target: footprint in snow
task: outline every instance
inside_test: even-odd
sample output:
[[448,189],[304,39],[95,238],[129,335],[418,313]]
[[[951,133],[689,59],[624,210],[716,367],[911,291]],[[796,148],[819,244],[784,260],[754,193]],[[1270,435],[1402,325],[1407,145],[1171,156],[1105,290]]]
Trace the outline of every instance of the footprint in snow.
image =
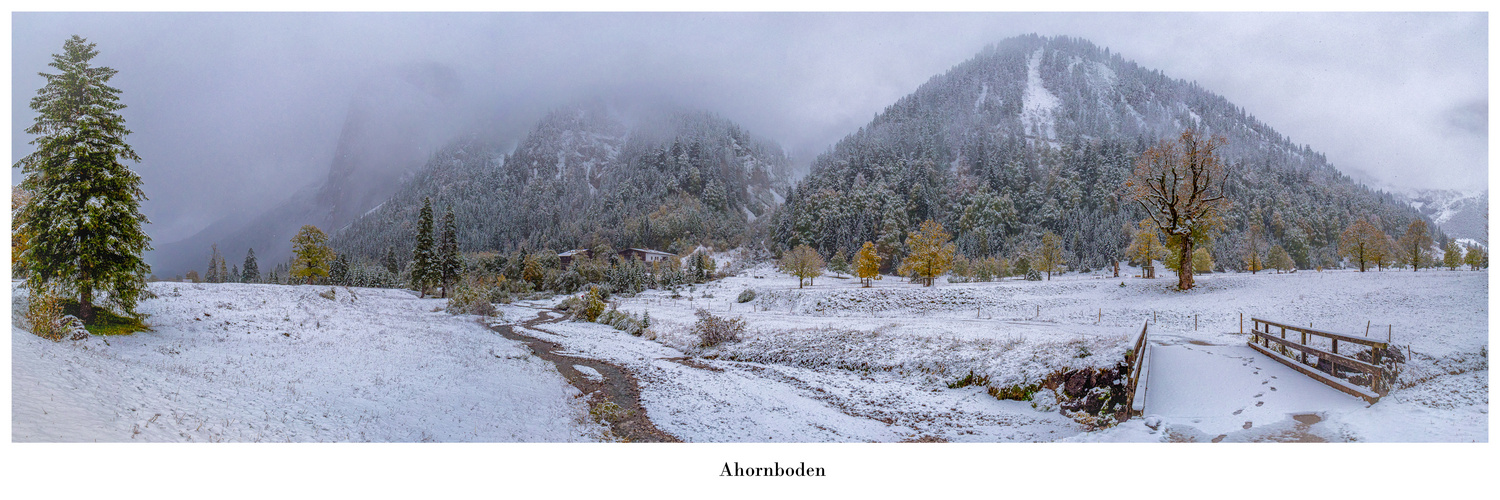
[[1263,393],[1259,393],[1254,396],[1255,398],[1259,398],[1263,396],[1265,394]]
[[1253,425],[1251,421],[1246,421],[1243,426],[1243,429],[1251,429]]
[[1273,387],[1270,387],[1270,390],[1273,391],[1277,391],[1277,388]]
[[1264,405],[1264,401],[1258,401],[1255,406],[1259,407]]
[[1232,413],[1233,415],[1237,415],[1241,414],[1244,410],[1243,407],[1242,409],[1238,409],[1236,410]]

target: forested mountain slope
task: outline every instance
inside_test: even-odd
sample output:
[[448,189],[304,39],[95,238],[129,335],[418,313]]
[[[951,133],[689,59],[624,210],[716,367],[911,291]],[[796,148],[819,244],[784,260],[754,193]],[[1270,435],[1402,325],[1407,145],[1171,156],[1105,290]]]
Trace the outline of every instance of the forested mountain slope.
[[528,249],[562,250],[607,244],[615,248],[646,247],[681,253],[702,244],[741,245],[757,220],[771,212],[790,187],[790,163],[781,147],[755,137],[728,121],[707,113],[665,113],[627,121],[600,105],[568,107],[551,113],[509,154],[496,145],[462,139],[442,149],[390,199],[338,231],[332,244],[336,250],[375,259],[392,248],[398,256],[410,256],[423,197],[431,197],[436,212],[454,210],[460,248],[465,251]]
[[1271,243],[1283,246],[1302,268],[1336,263],[1338,234],[1357,216],[1376,215],[1385,231],[1397,236],[1418,213],[1393,195],[1368,189],[1337,171],[1323,155],[1291,141],[1229,101],[1196,85],[1140,66],[1117,54],[1078,38],[1029,36],[1008,39],[935,77],[876,116],[871,123],[841,141],[813,162],[809,175],[797,185],[773,223],[772,238],[784,248],[807,242],[826,254],[841,251],[852,254],[865,241],[876,241],[899,262],[903,237],[925,219],[935,219],[953,232],[961,253],[969,256],[1014,255],[1033,249],[1047,229],[1061,235],[1073,268],[1099,268],[1120,257],[1134,223],[1145,217],[1138,207],[1125,201],[1122,187],[1137,155],[1162,138],[1171,138],[1189,126],[1227,139],[1221,151],[1230,171],[1226,191],[1233,202],[1223,231],[1210,248],[1219,267],[1241,267],[1243,236],[1251,224],[1262,224]]

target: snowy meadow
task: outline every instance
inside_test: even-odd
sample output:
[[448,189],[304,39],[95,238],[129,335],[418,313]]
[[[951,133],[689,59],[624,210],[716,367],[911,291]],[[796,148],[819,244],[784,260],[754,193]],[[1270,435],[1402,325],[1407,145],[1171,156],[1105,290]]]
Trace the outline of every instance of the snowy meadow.
[[[1044,282],[1008,280],[923,287],[888,278],[864,289],[853,279],[825,276],[807,287],[763,264],[707,284],[612,298],[610,307],[651,320],[639,337],[600,323],[545,320],[564,297],[500,305],[497,316],[449,315],[443,299],[419,299],[409,291],[335,287],[309,286],[156,283],[142,306],[154,331],[55,343],[28,334],[19,318],[13,327],[13,441],[595,441],[611,439],[580,391],[522,344],[504,338],[485,326],[511,325],[517,333],[555,343],[565,355],[602,361],[624,368],[640,386],[640,406],[657,429],[688,442],[1101,441],[1488,441],[1487,272],[1450,271],[1318,272],[1203,275],[1195,291],[1172,292],[1171,281],[1069,273]],[[1374,406],[1334,391],[1247,350],[1239,322],[1242,312],[1248,329],[1252,315],[1357,335],[1386,336],[1410,354],[1394,390]],[[1144,324],[1157,362],[1148,386],[1146,415],[1113,426],[1060,412],[1056,393],[1033,386],[1058,371],[1112,368],[1124,359]],[[745,324],[737,340],[706,346],[693,331],[700,310]],[[998,400],[996,390],[1033,385],[1029,400]],[[15,311],[26,296],[17,289]]]

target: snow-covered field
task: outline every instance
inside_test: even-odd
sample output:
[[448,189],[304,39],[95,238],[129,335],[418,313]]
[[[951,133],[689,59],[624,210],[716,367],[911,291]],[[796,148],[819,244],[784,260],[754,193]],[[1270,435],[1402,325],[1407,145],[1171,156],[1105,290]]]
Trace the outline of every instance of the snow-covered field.
[[[657,341],[651,342],[599,325],[577,323],[549,324],[541,335],[583,355],[612,359],[641,373],[645,405],[661,429],[690,441],[891,441],[928,436],[957,441],[1035,440],[1052,441],[1295,440],[1289,436],[1344,441],[1488,441],[1487,271],[1307,272],[1287,274],[1214,274],[1198,277],[1200,287],[1190,292],[1168,291],[1174,281],[1071,274],[1042,282],[1007,281],[922,287],[887,278],[867,290],[852,279],[820,277],[814,286],[798,289],[795,279],[763,266],[680,294],[657,291],[615,300],[619,310],[650,314]],[[972,371],[999,387],[1034,381],[1061,369],[1113,366],[1148,321],[1160,366],[1153,386],[1155,429],[1137,419],[1112,429],[1094,432],[1023,402],[996,401],[977,388],[948,389],[945,385]],[[1316,328],[1359,335],[1386,336],[1412,352],[1397,389],[1375,407],[1316,383],[1249,350],[1239,329],[1242,312],[1248,329],[1251,316],[1312,325]],[[699,309],[745,320],[748,332],[743,341],[702,350],[689,330]],[[510,306],[511,318],[524,318],[536,310]],[[734,300],[747,288],[757,294],[748,304]],[[691,366],[670,359],[695,356]],[[1255,389],[1276,379],[1278,389]]]
[[[161,297],[141,302],[154,331],[75,342],[52,342],[12,327],[12,441],[90,442],[175,441],[413,442],[417,441],[542,442],[595,441],[604,430],[588,417],[586,405],[551,365],[467,317],[432,311],[445,302],[395,290],[337,288],[333,301],[319,295],[330,287],[227,284],[152,284],[150,289]],[[12,309],[22,310],[18,297]]]
[[[619,310],[650,314],[652,335],[638,338],[604,325],[569,321],[522,326],[560,299],[506,305],[491,323],[513,324],[518,332],[560,344],[567,354],[620,364],[638,379],[642,404],[655,427],[688,442],[1022,441],[1488,441],[1487,272],[1317,272],[1205,275],[1192,292],[1169,291],[1172,281],[1071,274],[1043,282],[941,283],[928,289],[888,277],[867,290],[855,280],[826,276],[799,290],[794,279],[762,265],[707,285],[614,298]],[[333,301],[317,295],[328,287],[153,284],[160,298],[142,302],[156,331],[89,341],[52,343],[13,327],[13,441],[590,441],[605,437],[580,396],[550,365],[467,317],[435,312],[443,300],[417,298],[405,291],[339,288]],[[1239,315],[1261,317],[1357,335],[1385,336],[1412,352],[1396,390],[1373,406],[1323,386],[1244,347]],[[972,371],[996,387],[1033,383],[1058,370],[1113,367],[1148,322],[1153,360],[1145,401],[1148,415],[1105,430],[1092,430],[1059,413],[1050,402],[997,401],[982,387],[947,387]],[[746,321],[743,340],[705,349],[690,331],[698,309]],[[744,290],[755,290],[755,300],[736,302]]]

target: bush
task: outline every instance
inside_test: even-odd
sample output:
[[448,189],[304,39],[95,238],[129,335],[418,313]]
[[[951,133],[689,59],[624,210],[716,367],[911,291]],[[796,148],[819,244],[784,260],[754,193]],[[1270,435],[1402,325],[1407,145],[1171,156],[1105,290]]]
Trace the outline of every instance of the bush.
[[41,337],[56,341],[62,340],[66,332],[63,323],[62,300],[48,293],[34,293],[28,302],[24,317],[32,333]]
[[1025,277],[1025,281],[1042,281],[1042,276],[1040,272],[1034,269],[1026,272]]
[[703,309],[699,309],[696,313],[698,320],[693,327],[692,331],[700,340],[699,347],[711,347],[728,342],[738,342],[745,329],[744,320],[739,318],[728,319],[715,316]]
[[599,318],[604,312],[607,305],[601,297],[597,287],[591,287],[580,299],[579,315],[583,320],[592,322]]
[[641,336],[645,331],[648,326],[647,321],[643,318],[639,319],[632,314],[612,309],[600,315],[596,320],[597,323],[605,324],[610,326],[615,329],[628,333],[634,336]]
[[493,315],[496,311],[491,302],[491,298],[496,287],[492,287],[486,279],[471,275],[466,275],[456,283],[448,303],[446,311],[451,314],[473,314],[483,316]]
[[740,293],[736,299],[738,303],[744,303],[748,302],[752,300],[756,297],[756,292],[751,289],[746,289]]

